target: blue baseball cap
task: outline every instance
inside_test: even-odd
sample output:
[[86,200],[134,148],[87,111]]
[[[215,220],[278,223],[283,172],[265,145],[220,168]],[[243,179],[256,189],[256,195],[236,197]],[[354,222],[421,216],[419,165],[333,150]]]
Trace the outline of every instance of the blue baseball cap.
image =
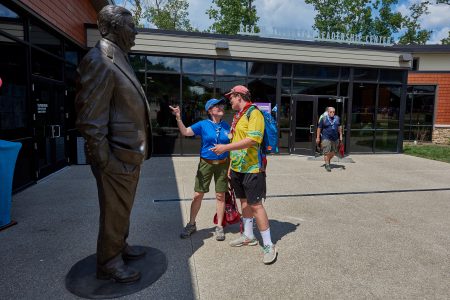
[[221,103],[225,104],[225,100],[223,99],[217,99],[213,98],[209,100],[208,100],[205,105],[205,110],[207,111],[213,106],[217,104]]

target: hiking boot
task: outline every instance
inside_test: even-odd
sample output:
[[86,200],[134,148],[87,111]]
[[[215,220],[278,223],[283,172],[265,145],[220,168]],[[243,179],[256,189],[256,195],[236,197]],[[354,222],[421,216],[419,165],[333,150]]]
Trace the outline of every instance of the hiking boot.
[[197,230],[195,222],[193,225],[189,223],[187,223],[187,224],[183,229],[180,235],[180,238],[184,239],[189,237]]
[[276,261],[277,257],[277,249],[275,245],[265,245],[263,248],[263,263],[267,265],[270,264],[271,264]]
[[329,172],[331,172],[331,168],[330,164],[326,164],[325,167],[325,169]]
[[217,241],[223,241],[225,240],[225,236],[223,227],[219,227],[217,226],[215,230],[216,238]]
[[229,245],[233,247],[239,247],[247,245],[248,246],[254,246],[258,244],[258,242],[256,239],[256,238],[251,239],[246,236],[243,234],[241,234],[240,237],[230,242]]

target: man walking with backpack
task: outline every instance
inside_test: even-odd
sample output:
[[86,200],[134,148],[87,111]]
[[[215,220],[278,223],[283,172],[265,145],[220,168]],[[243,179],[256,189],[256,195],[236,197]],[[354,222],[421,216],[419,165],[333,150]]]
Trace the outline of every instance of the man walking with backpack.
[[340,118],[337,116],[335,116],[335,107],[328,107],[327,115],[319,121],[316,138],[316,143],[319,144],[321,135],[322,137],[321,146],[324,154],[325,168],[328,172],[331,172],[330,162],[333,157],[338,150],[338,142],[342,142],[343,137],[342,132],[342,128],[340,122]]
[[[266,197],[266,176],[262,159],[261,150],[261,144],[263,140],[265,123],[262,113],[252,105],[249,91],[245,86],[239,85],[231,89],[231,91],[225,95],[230,101],[233,110],[238,112],[234,115],[230,136],[231,144],[218,144],[210,150],[219,155],[230,150],[230,175],[231,185],[235,192],[237,198],[240,198],[244,225],[244,231],[239,238],[230,242],[230,246],[234,247],[247,246],[254,246],[258,244],[253,232],[253,217],[254,217],[263,240],[263,264],[270,264],[276,261],[277,255],[277,248],[272,242],[267,214],[262,202]],[[248,116],[246,115],[250,108],[252,110]]]

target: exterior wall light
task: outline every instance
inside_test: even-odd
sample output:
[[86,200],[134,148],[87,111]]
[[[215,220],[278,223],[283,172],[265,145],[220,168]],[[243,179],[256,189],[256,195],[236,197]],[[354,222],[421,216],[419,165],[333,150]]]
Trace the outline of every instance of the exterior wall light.
[[411,62],[413,59],[412,55],[408,53],[406,54],[401,54],[399,57],[400,62]]
[[229,46],[228,42],[221,41],[217,41],[219,42],[216,42],[215,47],[216,50],[229,50]]

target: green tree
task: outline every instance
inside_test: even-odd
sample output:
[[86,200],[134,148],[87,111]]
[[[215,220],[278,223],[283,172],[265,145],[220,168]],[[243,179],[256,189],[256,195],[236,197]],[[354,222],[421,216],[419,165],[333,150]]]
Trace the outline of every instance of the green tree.
[[450,32],[449,30],[448,37],[441,40],[441,43],[444,45],[450,45]]
[[400,30],[403,20],[401,13],[392,11],[392,7],[399,2],[396,0],[331,0],[327,1],[305,0],[307,4],[313,5],[317,13],[315,20],[314,28],[321,32],[338,32],[346,34],[353,34],[390,36]]
[[144,16],[143,15],[143,9],[145,5],[142,0],[125,0],[122,2],[116,1],[118,2],[117,4],[122,6],[126,8],[132,13],[134,21],[136,25],[136,27],[144,27],[143,23],[142,22]]
[[189,3],[185,0],[156,0],[152,1],[148,1],[148,5],[145,10],[143,14],[147,21],[153,23],[157,28],[161,29],[176,30],[193,31],[197,30],[191,26],[190,21],[188,17],[188,13]]
[[212,3],[217,7],[215,8],[211,6],[206,12],[210,19],[214,20],[214,23],[209,27],[208,31],[211,31],[222,34],[229,34],[231,35],[236,34],[241,31],[258,33],[261,29],[257,26],[258,18],[256,8],[253,4],[254,0],[212,0]]
[[428,9],[429,1],[420,2],[412,4],[409,8],[410,12],[410,16],[405,17],[403,26],[407,29],[403,36],[401,36],[398,43],[403,45],[418,44],[424,44],[430,39],[432,31],[422,29],[419,20],[424,14],[429,14]]

